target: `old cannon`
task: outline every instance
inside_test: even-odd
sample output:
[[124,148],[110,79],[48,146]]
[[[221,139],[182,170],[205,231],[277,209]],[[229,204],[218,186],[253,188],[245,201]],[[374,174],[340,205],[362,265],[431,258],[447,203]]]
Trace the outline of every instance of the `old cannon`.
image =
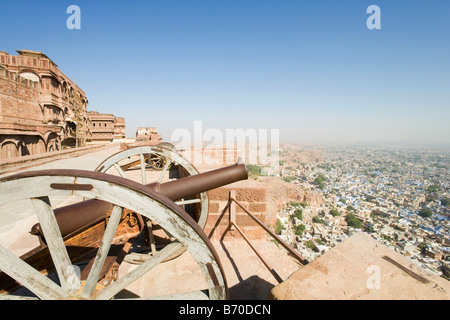
[[[95,170],[96,172],[115,173],[125,178],[134,178],[134,180],[146,185],[151,175],[147,172],[153,170],[154,181],[161,182],[166,179],[175,179],[188,176],[195,175],[199,173],[195,166],[178,153],[174,145],[164,142],[154,146],[139,146],[124,150],[112,155],[99,164]],[[205,225],[209,209],[209,201],[207,192],[203,192],[184,199],[180,199],[175,202],[184,208],[197,222],[202,229]]]
[[[194,213],[188,214],[183,208],[189,204],[201,204],[203,199],[199,196],[209,190],[247,178],[247,171],[243,163],[199,174],[187,163],[181,178],[166,182],[139,183],[123,177],[125,170],[113,159],[96,172],[75,170],[59,170],[33,171],[14,175],[0,181],[0,205],[11,205],[24,200],[28,201],[39,222],[32,227],[31,233],[39,237],[42,245],[20,257],[0,245],[0,298],[7,299],[34,297],[41,299],[110,299],[162,262],[177,256],[184,251],[188,251],[199,267],[204,278],[206,289],[172,296],[176,299],[184,298],[193,299],[201,298],[224,299],[228,298],[228,289],[223,269],[214,248],[198,222],[207,219]],[[160,243],[153,239],[154,249],[135,269],[119,277],[119,268],[134,242],[147,228],[150,224],[152,227],[146,237],[154,238],[153,231],[155,225],[164,233]],[[78,197],[84,201],[54,209],[51,198]],[[159,148],[160,154],[166,154],[166,162],[184,162],[169,148]],[[110,165],[117,168],[122,177],[100,172]],[[144,167],[148,150],[138,150],[139,163]],[[18,293],[25,287],[28,293],[22,295]],[[169,167],[165,163],[161,171],[167,171]],[[197,196],[189,202],[190,196]],[[125,158],[133,158],[127,153]]]

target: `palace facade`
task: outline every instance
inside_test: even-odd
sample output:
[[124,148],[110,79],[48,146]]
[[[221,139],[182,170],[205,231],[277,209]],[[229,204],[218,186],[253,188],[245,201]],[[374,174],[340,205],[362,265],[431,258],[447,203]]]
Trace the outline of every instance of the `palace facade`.
[[[121,137],[120,133],[125,131],[125,123],[123,118],[119,118],[109,115],[104,115],[109,119],[112,116],[113,120],[112,128],[113,135],[99,136],[98,128],[92,125],[101,114],[97,114],[90,119],[87,109],[88,100],[84,91],[62,72],[54,62],[42,52],[22,50],[16,56],[0,51],[0,159],[5,159],[60,150],[65,147],[78,147],[85,146],[87,141],[112,141],[117,137]],[[112,127],[108,119],[109,126],[108,130]]]

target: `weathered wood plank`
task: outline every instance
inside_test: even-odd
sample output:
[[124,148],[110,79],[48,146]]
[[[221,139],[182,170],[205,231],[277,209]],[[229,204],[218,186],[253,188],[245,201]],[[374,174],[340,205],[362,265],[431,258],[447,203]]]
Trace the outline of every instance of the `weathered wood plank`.
[[58,274],[58,275],[62,288],[68,292],[74,292],[81,287],[80,281],[71,262],[55,216],[48,197],[43,197],[41,198],[32,198],[31,201],[41,226],[49,251]]
[[167,161],[165,164],[165,165],[159,177],[158,182],[161,183],[168,169],[172,162],[171,161]]
[[119,163],[114,163],[114,166],[116,170],[117,170],[121,177],[126,178],[126,174],[125,173],[122,169],[118,164]]
[[39,300],[38,298],[34,297],[23,296],[9,295],[0,295],[0,301],[15,300]]
[[114,236],[116,232],[122,216],[123,208],[118,206],[114,206],[101,243],[98,250],[91,270],[85,285],[82,291],[81,295],[86,298],[90,297],[97,284],[101,271],[109,252]]
[[64,296],[66,293],[61,287],[19,258],[0,245],[0,270],[4,272],[30,290],[41,299],[48,300],[58,299]]
[[146,166],[145,159],[143,154],[139,154],[140,158],[141,170],[141,180],[143,185],[146,185]]

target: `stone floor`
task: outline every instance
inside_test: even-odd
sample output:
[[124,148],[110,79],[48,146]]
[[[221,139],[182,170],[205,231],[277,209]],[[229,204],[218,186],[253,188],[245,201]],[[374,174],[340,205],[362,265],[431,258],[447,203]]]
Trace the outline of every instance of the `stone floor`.
[[[243,239],[235,241],[213,242],[223,268],[228,286],[230,300],[267,300],[270,292],[278,283],[274,277]],[[134,295],[142,297],[155,297],[206,289],[206,284],[202,274],[196,263],[189,253],[186,252],[179,257],[173,260],[160,264],[145,276],[126,289],[130,292],[124,293],[121,297],[130,297]],[[262,255],[271,263],[273,268],[277,273],[284,280],[301,267],[294,259],[289,256],[285,250],[276,246],[272,241],[257,241],[252,243]],[[125,263],[121,268],[121,272],[127,272],[136,266]]]

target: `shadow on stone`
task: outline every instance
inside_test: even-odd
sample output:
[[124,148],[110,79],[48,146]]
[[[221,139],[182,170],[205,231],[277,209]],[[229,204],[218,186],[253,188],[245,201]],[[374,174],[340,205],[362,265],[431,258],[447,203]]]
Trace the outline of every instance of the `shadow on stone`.
[[270,290],[275,286],[270,283],[256,275],[255,275],[240,282],[229,289],[230,300],[267,300]]

